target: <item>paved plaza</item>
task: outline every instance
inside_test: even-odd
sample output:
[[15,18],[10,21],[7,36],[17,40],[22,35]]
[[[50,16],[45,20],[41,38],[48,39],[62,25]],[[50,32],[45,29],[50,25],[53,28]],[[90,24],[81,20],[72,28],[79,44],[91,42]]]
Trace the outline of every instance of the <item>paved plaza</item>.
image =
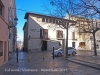
[[[19,52],[19,60],[17,64],[16,59],[16,53],[12,53],[9,57],[9,61],[2,66],[0,68],[0,75],[100,75],[99,66],[98,68],[92,67],[91,66],[94,66],[89,64],[90,66],[84,65],[83,64],[85,64],[89,63],[88,62],[96,64],[94,65],[99,65],[100,67],[99,62],[99,56],[95,57],[93,55],[91,59],[90,57],[92,56],[88,54],[91,52],[88,53],[87,51],[88,55],[89,56],[84,56],[84,54],[80,54],[84,52],[81,51],[80,53],[80,50],[76,56],[69,56],[69,58],[67,59],[64,57],[55,57],[53,61],[53,59],[51,53],[51,51],[45,51],[43,52],[39,51],[37,52],[33,52],[35,53],[29,52],[30,53],[24,52]],[[82,64],[80,64],[78,63],[82,63],[82,62],[84,63]],[[94,59],[97,58],[96,60]],[[97,60],[97,64],[96,62]],[[86,61],[87,60],[89,61]]]

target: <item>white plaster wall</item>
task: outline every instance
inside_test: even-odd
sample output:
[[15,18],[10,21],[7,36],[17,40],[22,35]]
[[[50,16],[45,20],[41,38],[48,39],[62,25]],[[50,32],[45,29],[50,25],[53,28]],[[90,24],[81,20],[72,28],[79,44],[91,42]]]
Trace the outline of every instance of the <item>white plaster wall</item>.
[[[39,37],[41,36],[36,34],[39,34],[40,30],[40,28],[47,29],[48,29],[48,34],[49,38],[54,38],[52,39],[56,38],[56,30],[60,30],[64,31],[65,30],[59,27],[60,26],[55,26],[55,24],[42,22],[42,18],[39,19],[39,20],[35,17],[30,16],[29,21],[30,25],[29,29],[32,30],[33,29],[37,29],[35,30],[36,32],[35,33],[31,32],[29,33],[34,35],[34,37]],[[51,27],[50,28],[50,26],[51,26]]]
[[[50,50],[54,47],[52,46],[55,46],[55,48],[59,48],[59,42],[56,42],[56,41],[60,41],[58,40],[57,40],[56,35],[57,30],[62,30],[63,32],[64,39],[63,37],[64,40],[66,37],[66,29],[62,29],[58,26],[53,25],[55,24],[42,22],[42,18],[37,18],[30,15],[29,17],[29,21],[28,24],[29,22],[28,33],[28,37],[29,35],[31,39],[28,44],[29,45],[28,48],[31,49],[37,49],[35,48],[40,49],[40,48],[41,47],[37,48],[38,44],[42,41],[38,39],[40,39],[40,30],[41,28],[46,29],[48,29],[48,38],[49,36],[50,40],[54,40],[55,42],[51,41],[49,41],[47,42],[48,46],[48,48],[47,46],[48,50]],[[73,42],[72,38],[72,34],[73,30],[69,29],[68,34],[68,40],[69,38],[68,45],[70,47],[72,47],[72,42]],[[75,48],[77,48],[79,44],[79,42],[78,41],[74,41],[75,43]],[[77,36],[75,36],[75,39],[77,39]],[[77,35],[76,32],[75,34]]]
[[50,40],[52,41],[48,41],[48,50],[53,50],[53,46],[55,50],[56,49],[61,48],[61,46],[59,46],[59,41]]

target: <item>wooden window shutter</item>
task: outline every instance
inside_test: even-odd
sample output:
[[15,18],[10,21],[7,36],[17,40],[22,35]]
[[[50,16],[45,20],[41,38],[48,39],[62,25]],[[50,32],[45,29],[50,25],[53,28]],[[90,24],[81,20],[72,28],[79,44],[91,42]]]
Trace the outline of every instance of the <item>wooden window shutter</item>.
[[63,31],[61,31],[60,36],[61,34],[61,38],[63,38]]
[[59,38],[59,31],[58,29],[56,34],[57,38]]
[[42,29],[40,29],[40,38],[43,38],[44,30]]
[[48,38],[48,30],[46,29],[44,29],[44,38]]
[[63,38],[63,31],[57,30],[57,38]]
[[40,29],[40,39],[42,36],[42,29]]
[[59,31],[59,38],[63,38],[63,31]]

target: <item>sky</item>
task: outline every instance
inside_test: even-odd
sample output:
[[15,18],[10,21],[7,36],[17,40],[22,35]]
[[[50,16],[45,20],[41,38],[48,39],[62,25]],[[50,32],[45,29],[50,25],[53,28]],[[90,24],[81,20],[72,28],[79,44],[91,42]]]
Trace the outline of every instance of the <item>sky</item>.
[[[34,12],[34,13],[40,13],[40,14],[50,14],[49,11],[46,9],[46,7],[48,8],[49,5],[50,5],[49,0],[16,0],[16,11],[17,11],[18,24],[17,24],[17,40],[21,40],[22,41],[23,40],[23,27],[25,22],[27,21],[24,18],[26,12]],[[44,5],[45,4],[45,5]],[[46,6],[46,7],[45,6]]]

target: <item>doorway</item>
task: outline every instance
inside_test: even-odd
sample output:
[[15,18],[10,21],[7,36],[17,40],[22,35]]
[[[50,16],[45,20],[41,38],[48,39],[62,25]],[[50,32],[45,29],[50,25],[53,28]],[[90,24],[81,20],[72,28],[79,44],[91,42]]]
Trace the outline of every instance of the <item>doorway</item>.
[[6,61],[7,56],[6,58],[7,54],[6,55],[7,51],[6,49],[8,48],[6,48],[7,46],[5,41],[4,44],[4,64]]
[[47,51],[47,41],[42,41],[42,44],[41,51]]
[[3,56],[3,41],[0,41],[0,56]]
[[72,42],[72,47],[76,48],[75,47],[75,42]]

